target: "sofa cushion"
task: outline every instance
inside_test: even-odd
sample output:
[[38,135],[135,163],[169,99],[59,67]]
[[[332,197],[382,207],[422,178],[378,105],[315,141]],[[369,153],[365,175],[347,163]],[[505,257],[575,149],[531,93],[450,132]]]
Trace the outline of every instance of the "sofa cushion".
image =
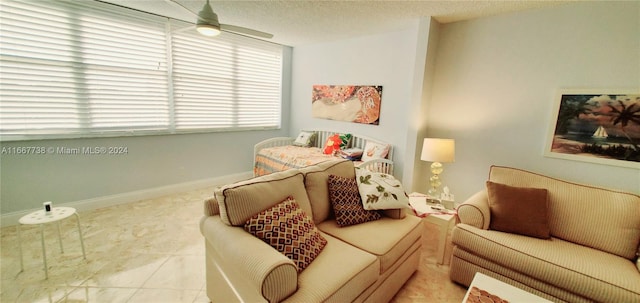
[[298,290],[282,302],[352,302],[370,286],[374,284],[379,276],[380,264],[375,256],[326,234],[322,234],[328,242],[321,254],[298,276]]
[[[553,237],[547,240],[489,230],[478,229],[466,224],[458,224],[454,230],[452,237],[452,242],[456,247],[454,254],[465,259],[473,258],[470,262],[484,266],[490,266],[482,262],[489,262],[519,273],[523,273],[532,278],[568,290],[586,298],[602,302],[631,302],[640,298],[639,272],[630,260],[599,250],[576,244]],[[497,269],[486,267],[491,270]]]
[[303,271],[320,253],[328,242],[322,236],[312,221],[291,196],[285,200],[274,206],[251,217],[244,225],[244,229],[248,232],[262,240],[289,258],[296,264],[298,272]]
[[546,189],[515,187],[488,181],[486,183],[490,212],[491,214],[489,227],[494,230],[519,234],[545,239],[550,238],[550,233],[548,221],[548,202]]
[[590,186],[577,184],[514,168],[495,166],[491,166],[490,181],[518,187],[527,187],[544,188],[548,190],[549,206],[549,221],[551,236],[606,251],[624,257],[632,261],[640,242],[640,195],[627,193]]
[[366,210],[363,208],[356,180],[352,178],[345,178],[334,175],[329,175],[328,182],[331,203],[334,211],[336,221],[339,226],[346,226],[353,225],[380,219],[381,215],[375,211]]
[[318,228],[323,232],[379,257],[381,262],[380,267],[380,273],[383,273],[391,267],[415,242],[420,240],[423,230],[420,218],[413,216],[407,216],[402,219],[393,219],[385,217],[379,220],[373,221],[351,226],[341,227],[337,224],[335,220],[328,220],[318,224]]
[[399,208],[410,208],[408,196],[405,192],[400,181],[396,179],[391,175],[379,172],[375,172],[362,168],[356,167],[355,171],[359,189],[364,208],[368,210],[396,209]]
[[312,213],[311,206],[304,185],[304,177],[302,173],[296,170],[287,170],[227,185],[215,190],[215,195],[219,205],[221,218],[224,223],[235,226],[242,226],[252,216],[268,208],[281,202],[289,196],[294,198],[303,211],[308,214]]
[[314,222],[317,224],[331,217],[332,213],[328,185],[328,176],[331,174],[342,177],[349,178],[355,178],[353,162],[345,159],[337,159],[320,163],[316,165],[303,168],[300,171],[305,174],[304,183],[311,205]]

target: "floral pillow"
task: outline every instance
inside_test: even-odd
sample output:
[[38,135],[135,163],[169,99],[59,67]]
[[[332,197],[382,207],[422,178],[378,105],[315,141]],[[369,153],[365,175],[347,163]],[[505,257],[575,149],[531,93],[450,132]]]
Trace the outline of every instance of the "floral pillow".
[[315,133],[313,132],[305,131],[301,131],[293,143],[293,145],[297,146],[308,147],[312,145],[314,141],[315,137]]
[[355,169],[358,188],[362,201],[364,209],[371,210],[410,208],[408,195],[405,192],[399,180],[395,179],[392,175],[376,172],[372,172],[366,169],[356,167]]
[[351,134],[335,134],[326,139],[323,151],[324,154],[332,155],[339,151],[339,150],[344,149],[348,146],[351,139]]
[[361,160],[366,161],[374,159],[382,159],[386,158],[389,152],[390,148],[390,144],[385,144],[369,141],[367,141],[362,156]]

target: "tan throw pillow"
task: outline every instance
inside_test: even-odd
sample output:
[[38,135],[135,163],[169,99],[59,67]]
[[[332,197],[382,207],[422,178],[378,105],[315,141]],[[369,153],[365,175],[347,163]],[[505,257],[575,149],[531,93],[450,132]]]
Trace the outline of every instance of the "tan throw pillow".
[[548,219],[548,193],[546,189],[535,188],[515,187],[503,184],[487,181],[486,184],[491,217],[489,228],[494,230],[524,235],[544,239],[550,238],[550,231]]
[[356,180],[353,178],[346,178],[333,175],[329,175],[328,184],[330,200],[333,208],[337,224],[342,227],[345,226],[354,225],[366,222],[380,219],[381,215],[376,211],[365,210],[362,204]]
[[244,228],[246,231],[259,238],[289,258],[296,264],[298,272],[302,272],[319,254],[327,244],[327,240],[322,236],[310,217],[301,209],[293,197],[289,197],[282,202],[253,216],[245,223]]

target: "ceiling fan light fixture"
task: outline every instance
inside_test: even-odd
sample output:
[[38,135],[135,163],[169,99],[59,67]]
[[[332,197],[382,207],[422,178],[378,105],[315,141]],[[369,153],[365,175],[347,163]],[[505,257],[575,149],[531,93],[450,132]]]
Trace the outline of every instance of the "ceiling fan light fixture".
[[[273,38],[273,34],[268,33],[248,28],[227,24],[220,24],[217,14],[213,10],[208,0],[206,2],[202,8],[197,14],[185,6],[174,0],[164,0],[168,3],[186,11],[197,17],[195,24],[196,30],[201,34],[207,36],[218,36],[222,31],[258,37],[261,38],[269,39]],[[187,0],[179,0],[183,2]]]
[[220,34],[220,26],[217,14],[214,13],[209,3],[209,0],[207,1],[201,10],[198,14],[198,19],[196,23],[196,28],[199,33],[206,36],[216,36]]
[[220,30],[219,27],[209,24],[197,24],[196,28],[199,33],[206,36],[216,36],[220,34]]

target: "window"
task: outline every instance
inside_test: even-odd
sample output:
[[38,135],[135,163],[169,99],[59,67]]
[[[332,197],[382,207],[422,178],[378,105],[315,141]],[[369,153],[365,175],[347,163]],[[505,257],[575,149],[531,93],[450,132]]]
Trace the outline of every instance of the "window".
[[241,36],[226,33],[214,38],[201,37],[193,30],[183,30],[189,24],[165,18],[91,1],[1,1],[0,6],[0,135],[2,140],[87,137],[243,129],[279,128],[280,119],[282,60],[282,46]]

